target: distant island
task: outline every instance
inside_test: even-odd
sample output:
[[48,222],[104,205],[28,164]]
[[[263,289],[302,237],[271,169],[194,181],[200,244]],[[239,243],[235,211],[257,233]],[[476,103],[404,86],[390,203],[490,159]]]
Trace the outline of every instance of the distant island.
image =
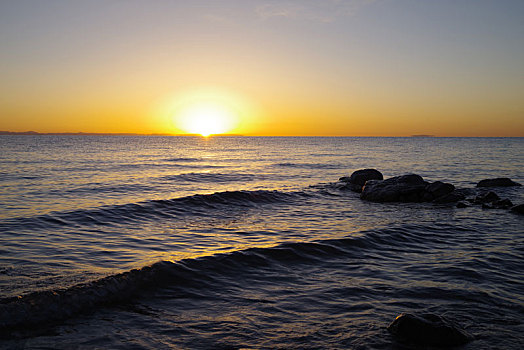
[[409,137],[435,137],[435,135],[422,134],[418,134],[416,135],[412,135]]
[[0,131],[0,135],[31,135],[40,134],[34,131],[18,132],[4,131]]
[[[180,134],[158,133],[153,133],[149,134],[141,133],[103,133],[81,132],[58,132],[44,133],[33,131],[14,132],[12,131],[0,131],[0,135],[78,135],[82,136],[91,135],[110,135],[133,136],[202,136],[199,134]],[[242,136],[244,135],[238,134],[213,134],[209,136]]]
[[[131,133],[99,133],[79,132],[58,132],[44,133],[33,131],[14,132],[10,131],[0,131],[0,135],[145,135],[147,134]],[[169,134],[165,133],[167,134],[148,134],[148,135],[171,136],[173,134]]]

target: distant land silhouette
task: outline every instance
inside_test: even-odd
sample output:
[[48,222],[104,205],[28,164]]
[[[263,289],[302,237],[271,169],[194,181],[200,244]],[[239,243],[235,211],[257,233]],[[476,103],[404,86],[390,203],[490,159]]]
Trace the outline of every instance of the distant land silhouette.
[[[144,133],[103,133],[81,132],[56,132],[44,133],[33,131],[14,132],[12,131],[0,131],[0,135],[118,135],[127,136],[145,136],[143,135],[150,136],[202,136],[199,134],[181,134],[159,133],[152,133],[148,134]],[[212,134],[209,136],[242,136],[244,135],[238,134]]]

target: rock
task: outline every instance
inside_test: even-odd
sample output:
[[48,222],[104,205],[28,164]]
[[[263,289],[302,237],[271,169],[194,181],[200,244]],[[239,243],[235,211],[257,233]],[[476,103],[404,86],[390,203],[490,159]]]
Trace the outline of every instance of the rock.
[[361,169],[361,170],[354,171],[350,177],[350,182],[359,185],[364,186],[367,180],[383,180],[383,175],[378,170],[374,169]]
[[451,184],[447,183],[444,183],[440,181],[436,181],[436,182],[430,184],[426,186],[425,191],[432,195],[434,199],[435,198],[438,198],[446,195],[454,191],[455,190],[455,186]]
[[512,207],[513,205],[513,203],[508,199],[502,199],[500,200],[495,201],[491,204],[495,207],[493,208],[502,209],[508,209]]
[[460,201],[465,199],[465,197],[462,193],[455,191],[454,191],[438,198],[437,198],[433,201],[434,203],[443,204],[452,203]]
[[443,317],[433,314],[425,314],[418,316],[410,314],[401,314],[387,327],[388,331],[397,337],[403,340],[421,345],[434,346],[453,346],[462,345],[470,341],[472,337],[453,323]]
[[465,208],[469,206],[465,203],[461,201],[457,203],[456,206],[458,208]]
[[491,191],[477,195],[475,199],[475,203],[480,204],[489,203],[500,200],[500,197],[495,193]]
[[[496,200],[491,200],[483,202],[481,201],[476,202],[478,203],[482,203],[482,209],[508,209],[512,207],[513,203],[508,199],[494,199]],[[493,192],[489,192],[489,193],[493,194]]]
[[362,191],[362,186],[351,183],[348,183],[346,186],[347,189],[349,189],[354,192],[361,193]]
[[524,214],[524,204],[520,204],[515,206],[510,209],[512,212],[520,214]]
[[493,179],[489,179],[481,180],[481,181],[477,183],[476,187],[505,187],[516,186],[520,186],[522,185],[516,182],[515,182],[508,178],[497,178]]
[[378,202],[428,202],[432,201],[436,203],[450,203],[465,199],[465,195],[455,190],[455,186],[451,184],[438,181],[433,183],[429,183],[423,180],[421,176],[414,174],[410,174],[391,178],[382,181],[374,180],[370,180],[366,182],[361,194],[361,199]]
[[362,188],[368,180],[383,180],[383,175],[378,170],[374,169],[362,169],[356,171],[352,173],[350,177],[343,177],[338,180],[347,183],[347,188],[355,192],[362,192]]
[[369,180],[366,182],[361,194],[361,199],[378,202],[419,202],[423,201],[424,190],[427,184],[420,175],[410,174],[391,178],[384,180]]

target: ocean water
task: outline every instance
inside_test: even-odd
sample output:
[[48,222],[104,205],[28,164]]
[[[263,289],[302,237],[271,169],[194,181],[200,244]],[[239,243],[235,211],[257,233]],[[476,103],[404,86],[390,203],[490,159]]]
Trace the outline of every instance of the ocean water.
[[[382,349],[410,349],[418,347],[397,341],[385,329],[399,313],[435,313],[452,319],[475,338],[462,349],[523,349],[524,341],[524,216],[505,210],[487,210],[475,205],[466,208],[428,203],[374,203],[362,201],[356,193],[337,189],[336,180],[361,168],[377,168],[387,177],[415,173],[430,181],[442,180],[476,193],[475,184],[484,178],[507,177],[524,184],[524,138],[417,138],[200,137],[0,135],[0,349],[8,349]],[[524,187],[492,189],[515,204],[524,203]]]

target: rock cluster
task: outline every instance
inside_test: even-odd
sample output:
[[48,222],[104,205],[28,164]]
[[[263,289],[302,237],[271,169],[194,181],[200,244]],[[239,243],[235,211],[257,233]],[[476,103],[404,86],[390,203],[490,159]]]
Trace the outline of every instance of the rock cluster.
[[431,183],[424,181],[421,176],[414,174],[393,177],[385,180],[370,180],[366,182],[362,190],[361,199],[377,202],[429,202],[433,201],[439,203],[446,203],[455,202],[465,198],[462,194],[455,192],[455,186],[451,184],[438,181]]
[[476,196],[473,202],[476,204],[481,204],[483,209],[508,209],[513,207],[513,203],[508,199],[502,199],[494,192],[490,191],[488,192],[482,193]]
[[340,177],[337,187],[341,189],[347,189],[360,193],[360,199],[376,202],[430,202],[442,204],[447,203],[456,203],[457,208],[464,208],[472,204],[479,204],[485,209],[510,209],[514,212],[522,214],[524,210],[524,205],[513,206],[512,202],[508,199],[502,199],[493,191],[486,191],[485,187],[495,187],[522,186],[508,178],[485,179],[477,183],[478,192],[470,188],[469,192],[477,193],[476,197],[466,199],[467,189],[456,189],[453,184],[438,181],[430,183],[417,174],[411,174],[393,177],[384,180],[381,172],[375,169],[362,169],[354,172],[350,176]]
[[388,331],[401,340],[421,345],[432,346],[456,346],[465,344],[471,340],[472,336],[467,333],[452,322],[439,315],[431,314],[414,315],[410,314],[401,314],[387,327]]

